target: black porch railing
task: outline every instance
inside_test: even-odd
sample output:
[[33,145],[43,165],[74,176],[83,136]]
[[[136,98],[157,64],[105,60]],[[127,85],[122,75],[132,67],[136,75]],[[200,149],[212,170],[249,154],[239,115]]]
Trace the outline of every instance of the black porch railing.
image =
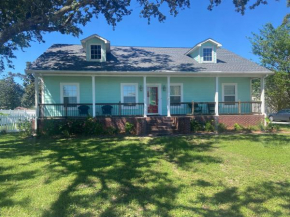
[[261,106],[262,102],[260,101],[252,101],[244,102],[240,101],[238,102],[219,102],[219,114],[223,115],[230,114],[228,115],[235,114],[241,115],[252,114],[261,114]]
[[215,113],[215,102],[183,102],[179,103],[171,103],[170,105],[170,109],[171,115],[214,115]]
[[92,116],[92,104],[90,103],[84,103],[64,104],[58,103],[56,104],[39,104],[39,116],[40,118],[51,117],[63,118],[72,117],[83,117]]
[[[39,104],[39,118],[50,118],[54,117],[57,118],[80,117],[84,117],[93,116],[93,103],[61,104],[60,103],[56,104]],[[144,103],[120,103],[95,103],[95,116],[120,116],[118,117],[127,116],[144,116]],[[183,102],[179,103],[170,103],[170,112],[172,116],[187,115],[215,115],[215,102]],[[222,115],[239,114],[237,115],[254,114],[261,114],[261,101],[250,101],[248,102],[219,102],[219,114]]]
[[[63,104],[57,103],[59,104],[39,104],[39,117],[41,118],[54,117],[58,118],[79,117],[84,117],[93,116],[93,103],[85,103],[67,104]],[[98,116],[143,116],[144,112],[144,103],[124,103],[118,102],[120,103],[95,103],[95,115]]]
[[144,103],[124,103],[118,102],[120,103],[96,103],[96,116],[143,116],[144,114]]

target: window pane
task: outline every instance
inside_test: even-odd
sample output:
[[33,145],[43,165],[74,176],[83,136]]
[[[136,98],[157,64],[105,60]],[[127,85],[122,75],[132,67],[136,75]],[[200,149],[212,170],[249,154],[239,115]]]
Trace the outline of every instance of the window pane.
[[134,96],[135,98],[136,94],[136,89],[135,85],[125,85],[123,88],[123,95],[126,96]]
[[181,97],[179,96],[171,96],[170,99],[170,103],[180,103],[181,101]]
[[170,89],[170,95],[181,95],[181,87],[179,86],[171,86]]
[[136,103],[136,86],[134,85],[124,85],[123,88],[123,102],[126,103]]
[[101,59],[101,45],[91,45],[91,59]]
[[224,88],[224,95],[235,95],[235,85],[225,85]]
[[203,60],[206,61],[212,61],[212,48],[204,48],[203,51]]
[[76,98],[77,94],[77,86],[75,85],[64,85],[63,88],[63,96],[66,97],[71,96],[75,96]]
[[124,99],[124,103],[135,103],[136,102],[136,98],[134,97],[125,96]]
[[67,103],[71,104],[74,103],[72,104],[77,103],[77,97],[64,97],[64,103],[67,104]]
[[227,102],[235,102],[235,96],[224,96],[224,101]]

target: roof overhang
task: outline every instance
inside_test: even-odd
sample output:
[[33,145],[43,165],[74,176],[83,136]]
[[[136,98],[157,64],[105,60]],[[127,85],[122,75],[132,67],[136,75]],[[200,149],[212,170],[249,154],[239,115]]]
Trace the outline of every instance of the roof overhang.
[[60,70],[62,71],[56,70],[25,70],[38,75],[53,76],[128,76],[141,77],[145,76],[160,77],[168,76],[179,77],[252,77],[250,78],[258,77],[262,77],[275,73],[271,71],[239,72],[234,72],[210,71],[195,72],[187,71],[189,72],[175,71],[70,71]]
[[218,47],[222,47],[222,44],[210,38],[208,39],[207,39],[197,44],[184,54],[187,55],[191,53],[196,49],[201,47],[204,43],[210,42],[214,44]]

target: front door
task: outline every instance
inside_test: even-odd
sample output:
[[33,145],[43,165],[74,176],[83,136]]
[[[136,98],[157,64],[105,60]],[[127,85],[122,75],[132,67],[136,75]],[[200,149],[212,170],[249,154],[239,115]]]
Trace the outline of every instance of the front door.
[[149,86],[151,87],[147,87],[147,94],[148,110],[148,114],[158,114],[158,87],[156,86]]

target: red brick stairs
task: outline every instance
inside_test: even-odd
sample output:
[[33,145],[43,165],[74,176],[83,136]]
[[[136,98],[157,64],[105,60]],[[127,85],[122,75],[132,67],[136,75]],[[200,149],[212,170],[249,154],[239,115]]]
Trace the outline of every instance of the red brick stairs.
[[171,135],[176,129],[176,125],[173,118],[169,117],[148,117],[146,118],[147,124],[147,134],[150,136]]

